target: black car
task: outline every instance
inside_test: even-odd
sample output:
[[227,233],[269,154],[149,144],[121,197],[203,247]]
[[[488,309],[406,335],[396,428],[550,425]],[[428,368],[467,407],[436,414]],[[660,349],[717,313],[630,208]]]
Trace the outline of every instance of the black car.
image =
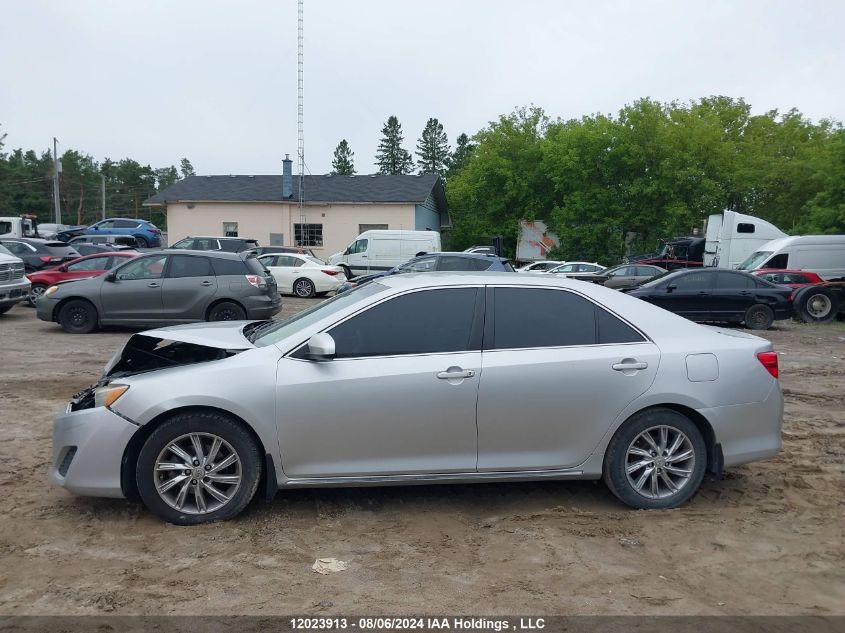
[[692,270],[679,270],[667,273],[640,286],[622,291],[695,321],[706,322],[726,322],[745,323],[750,329],[761,330],[769,329],[773,321],[792,318],[791,288],[776,285],[744,272],[711,268]]
[[442,272],[473,271],[516,272],[506,258],[484,253],[445,252],[422,254],[390,270],[363,276],[359,276],[342,284],[335,293],[339,294],[371,280],[390,275],[417,272]]
[[249,250],[253,251],[258,248],[258,241],[254,239],[232,237],[196,236],[190,236],[178,241],[169,247],[172,249],[181,249],[211,251],[220,251],[237,253]]
[[27,273],[59,265],[63,263],[80,257],[80,253],[72,247],[65,243],[60,241],[47,240],[30,238],[0,238],[0,243],[14,255],[23,260]]

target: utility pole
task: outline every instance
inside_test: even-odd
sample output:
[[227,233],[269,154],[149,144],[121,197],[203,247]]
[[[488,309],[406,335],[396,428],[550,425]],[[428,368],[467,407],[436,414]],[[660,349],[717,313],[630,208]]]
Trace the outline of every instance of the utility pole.
[[300,239],[297,245],[306,245],[306,214],[304,204],[304,171],[305,167],[304,152],[304,126],[303,122],[304,108],[303,95],[304,91],[303,74],[303,0],[298,0],[298,45],[297,49],[298,75],[298,141],[299,203]]
[[59,189],[59,175],[61,170],[61,166],[57,154],[57,140],[54,136],[53,140],[54,142],[54,149],[53,153],[54,163],[53,186],[55,217],[56,224],[61,224],[60,194]]
[[101,190],[102,212],[102,220],[106,220],[106,209],[105,176],[101,174]]

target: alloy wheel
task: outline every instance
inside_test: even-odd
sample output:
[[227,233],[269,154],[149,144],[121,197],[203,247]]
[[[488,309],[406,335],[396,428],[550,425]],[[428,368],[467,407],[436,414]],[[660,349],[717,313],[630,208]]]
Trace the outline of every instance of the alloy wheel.
[[38,284],[39,285],[32,286],[29,295],[29,301],[34,307],[46,290],[46,287],[42,285]]
[[668,425],[659,425],[647,429],[638,435],[628,447],[626,455],[626,470],[628,481],[635,492],[649,499],[664,499],[676,495],[687,485],[691,478],[695,465],[695,455],[692,443],[688,437],[678,429]]
[[230,443],[218,436],[210,433],[190,433],[178,437],[166,445],[156,459],[153,475],[155,487],[161,499],[171,507],[186,514],[204,514],[217,511],[229,503],[241,485],[242,471],[240,458]]
[[300,297],[309,297],[313,294],[314,290],[313,284],[309,280],[301,279],[296,282],[294,289],[295,294]]

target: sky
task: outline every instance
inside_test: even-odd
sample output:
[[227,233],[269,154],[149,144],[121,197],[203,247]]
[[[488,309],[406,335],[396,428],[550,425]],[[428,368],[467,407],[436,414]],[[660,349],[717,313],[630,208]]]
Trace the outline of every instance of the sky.
[[[840,0],[510,0],[304,0],[305,173],[327,173],[337,142],[348,139],[358,173],[372,173],[381,127],[395,113],[403,127],[405,148],[412,151],[429,116],[440,119],[452,144],[459,133],[472,134],[518,106],[540,105],[552,119],[615,112],[638,98],[686,101],[716,94],[745,98],[756,113],[797,108],[811,119],[830,118],[845,122],[845,3]],[[6,148],[47,149],[56,136],[62,149],[77,149],[99,160],[129,157],[158,168],[188,157],[199,174],[280,174],[282,157],[297,151],[297,0],[61,0],[0,0],[0,133],[7,133]]]

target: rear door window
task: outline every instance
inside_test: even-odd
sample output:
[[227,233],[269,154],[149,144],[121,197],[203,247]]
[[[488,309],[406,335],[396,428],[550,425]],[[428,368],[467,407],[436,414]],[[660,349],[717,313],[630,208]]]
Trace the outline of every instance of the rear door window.
[[123,229],[133,229],[138,228],[140,222],[128,220],[115,220],[114,224],[114,228]]
[[[244,264],[244,262],[238,259],[227,259],[214,257],[216,258],[211,258],[212,266],[216,275],[219,276],[243,275],[251,273]],[[262,269],[260,273],[254,273],[257,274],[263,274],[263,266],[259,265]]]
[[75,272],[97,270],[106,270],[109,259],[108,257],[95,257],[79,261],[67,266],[67,270],[71,272]]
[[117,273],[118,279],[125,280],[152,279],[161,278],[165,267],[167,255],[156,255],[154,256],[144,257],[133,260],[121,267]]
[[677,277],[668,283],[675,285],[677,290],[690,291],[710,290],[714,281],[713,275],[703,272],[697,272]]
[[754,288],[756,284],[752,278],[743,274],[727,272],[720,272],[716,274],[716,288],[726,290],[741,290]]
[[593,303],[574,293],[563,290],[528,288],[494,288],[493,340],[490,344],[490,349],[508,349],[586,345],[592,345],[597,342],[595,308]]
[[168,277],[172,278],[199,277],[213,276],[213,271],[207,257],[203,257],[187,255],[173,255],[171,259]]

